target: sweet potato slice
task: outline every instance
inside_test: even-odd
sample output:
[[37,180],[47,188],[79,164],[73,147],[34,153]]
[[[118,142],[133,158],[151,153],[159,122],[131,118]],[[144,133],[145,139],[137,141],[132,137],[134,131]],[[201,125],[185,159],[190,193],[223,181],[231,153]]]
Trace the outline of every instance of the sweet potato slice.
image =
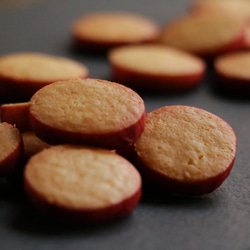
[[86,66],[82,64],[66,58],[43,54],[39,53],[27,52],[25,53],[18,53],[5,55],[0,58],[0,97],[5,100],[16,101],[29,101],[30,98],[38,89],[55,81],[64,80],[75,78],[86,78],[88,75],[88,70]]
[[213,191],[220,186],[229,174],[233,166],[236,154],[236,136],[231,126],[226,122],[217,116],[200,108],[185,106],[166,106],[153,111],[147,114],[145,130],[139,139],[135,141],[136,161],[136,165],[140,170],[143,176],[155,185],[170,193],[193,196],[198,196],[207,194]]
[[163,44],[181,49],[209,59],[213,58],[222,53],[243,49],[246,43],[246,34],[245,30],[246,24],[246,20],[228,13],[218,13],[208,14],[202,13],[204,14],[189,14],[174,20],[171,22],[167,23],[163,29],[161,36],[159,40]]
[[134,89],[152,91],[180,92],[192,89],[198,86],[204,75],[206,66],[203,60],[188,53],[177,49],[159,45],[139,45],[135,46],[125,46],[114,49],[109,52],[109,60],[112,67],[112,76],[114,81],[121,83]]
[[69,145],[59,145],[46,149],[32,157],[26,165],[24,173],[24,179],[25,189],[28,196],[33,203],[41,212],[54,219],[62,222],[84,224],[105,222],[117,219],[129,215],[138,203],[141,196],[141,178],[139,173],[133,165],[120,156],[108,150]]
[[21,136],[19,130],[12,125],[5,122],[1,123],[0,124],[0,176],[4,176],[8,175],[13,172],[19,168],[23,158],[23,144]]
[[216,72],[218,86],[220,90],[224,92],[237,94],[244,95],[250,95],[250,75],[249,71],[250,65],[250,52],[244,51],[245,52],[240,52],[223,55],[217,58],[214,63],[214,67]]
[[6,122],[10,124],[14,125],[21,131],[19,132],[31,131],[31,129],[29,121],[29,111],[30,103],[28,102],[24,102],[22,103],[14,103],[2,104],[1,107],[1,120],[2,122]]
[[90,79],[62,81],[53,83],[41,89],[31,98],[30,115],[30,123],[33,130],[41,139],[50,144],[61,144],[63,143],[88,145],[113,149],[131,143],[140,136],[144,128],[145,122],[145,107],[144,102],[140,96],[131,89],[120,84],[103,80]]
[[135,44],[142,43],[146,43],[155,41],[158,37],[160,29],[156,23],[150,19],[144,17],[137,14],[128,13],[124,12],[96,12],[82,17],[77,20],[73,25],[72,29],[74,43],[73,44],[75,48],[80,49],[86,52],[105,52],[109,49],[116,46]]

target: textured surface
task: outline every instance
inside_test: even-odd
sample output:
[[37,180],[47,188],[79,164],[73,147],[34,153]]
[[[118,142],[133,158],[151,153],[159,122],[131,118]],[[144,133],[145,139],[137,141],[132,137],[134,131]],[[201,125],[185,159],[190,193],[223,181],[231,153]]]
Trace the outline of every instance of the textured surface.
[[[250,246],[250,163],[249,159],[250,143],[249,129],[250,125],[250,100],[242,99],[221,95],[214,90],[214,81],[210,72],[196,91],[181,95],[147,94],[142,95],[148,111],[167,105],[177,104],[192,105],[205,109],[219,116],[229,123],[235,130],[238,140],[237,156],[234,167],[230,175],[220,188],[213,193],[201,199],[179,198],[162,195],[158,193],[154,194],[145,189],[142,201],[130,217],[118,222],[93,228],[72,228],[54,225],[38,215],[27,202],[23,196],[20,188],[4,180],[0,180],[0,224],[1,250],[34,250],[52,250],[57,249],[66,250],[77,249],[100,250],[136,250],[140,249],[149,250],[181,249],[190,250],[196,249],[211,250],[248,250]],[[149,0],[127,1],[71,0],[45,0],[37,4],[23,5],[20,9],[6,10],[0,12],[1,45],[0,50],[1,54],[26,50],[38,51],[70,57],[86,64],[90,68],[90,77],[109,79],[110,75],[109,66],[105,57],[79,55],[70,51],[70,23],[83,14],[91,11],[102,10],[125,10],[144,14],[162,23],[183,13],[187,8],[189,0],[165,0],[153,1]]]
[[160,41],[164,44],[195,53],[200,54],[211,53],[224,50],[229,47],[241,38],[243,31],[244,23],[240,17],[238,20],[233,15],[225,14],[218,14],[214,13],[213,15],[208,14],[206,15],[191,15],[178,19],[165,27]]
[[41,122],[55,128],[76,133],[99,134],[119,131],[125,129],[130,126],[134,126],[140,119],[144,113],[145,109],[144,102],[134,91],[121,85],[105,81],[99,81],[91,79],[87,79],[81,80],[78,79],[74,80],[57,82],[45,87],[32,97],[30,111],[32,115]]
[[115,13],[115,14],[105,12],[101,14],[94,14],[89,16],[85,16],[76,23],[73,30],[75,36],[81,39],[89,41],[100,42],[100,43],[105,42],[113,43],[122,42],[129,43],[145,41],[154,39],[158,34],[158,28],[155,23],[140,16],[127,14],[122,12]]
[[172,48],[164,46],[155,46],[148,45],[144,46],[132,46],[119,48],[111,52],[109,56],[110,62],[118,67],[120,66],[139,73],[143,73],[155,75],[172,76],[176,76],[189,75],[203,73],[204,69],[203,61],[196,57],[192,56],[188,53],[183,53],[182,51],[176,50]]
[[1,153],[0,157],[0,161],[1,163],[11,156],[17,149],[20,145],[20,134],[18,130],[13,126],[6,123],[1,123],[0,130],[0,139],[1,143],[0,144],[0,151]]
[[106,208],[122,202],[136,193],[141,187],[141,178],[137,170],[127,161],[113,153],[107,150],[94,149],[68,145],[59,145],[43,151],[31,158],[25,169],[25,179],[29,184],[32,190],[38,193],[44,201],[50,204],[69,209],[81,209],[86,210]]
[[1,77],[10,79],[16,81],[25,81],[44,82],[52,82],[57,80],[61,80],[75,78],[85,78],[88,74],[88,69],[83,65],[68,59],[59,57],[53,57],[49,55],[42,54],[36,53],[20,53],[9,55],[4,57],[0,58],[0,73]]
[[165,174],[171,178],[186,182],[193,182],[206,179],[217,175],[224,171],[229,167],[235,156],[236,150],[236,138],[234,132],[228,124],[216,116],[203,110],[190,107],[176,105],[168,107],[162,108],[148,114],[146,120],[146,127],[141,137],[136,141],[135,146],[140,158],[150,167],[161,173]]

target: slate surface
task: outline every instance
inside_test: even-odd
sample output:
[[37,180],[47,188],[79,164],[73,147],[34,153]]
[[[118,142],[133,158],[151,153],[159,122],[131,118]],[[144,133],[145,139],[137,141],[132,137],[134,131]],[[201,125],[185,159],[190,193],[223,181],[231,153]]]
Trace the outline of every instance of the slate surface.
[[[247,98],[243,99],[224,96],[215,92],[211,69],[198,89],[183,95],[156,95],[142,94],[148,112],[164,105],[180,104],[196,106],[207,110],[225,119],[235,130],[238,140],[237,156],[234,167],[230,175],[220,188],[208,196],[198,199],[170,197],[158,194],[144,196],[142,200],[130,217],[107,225],[89,228],[79,227],[75,228],[54,224],[45,220],[29,205],[20,188],[12,183],[0,180],[0,249],[47,250],[55,249],[120,250],[135,250],[142,249],[149,250],[182,249],[186,250],[199,249],[208,250],[212,249],[241,250],[250,249],[250,164],[249,160],[250,144],[250,103]],[[90,68],[90,77],[110,79],[110,70],[106,57],[89,56],[73,53],[70,49],[70,28],[73,21],[80,16],[91,11],[102,10],[117,10],[130,11],[148,16],[161,24],[187,11],[190,2],[182,0],[140,0],[136,1],[128,0],[124,1],[72,0],[45,0],[11,8],[0,10],[0,55],[22,51],[36,51],[69,57],[84,63]]]

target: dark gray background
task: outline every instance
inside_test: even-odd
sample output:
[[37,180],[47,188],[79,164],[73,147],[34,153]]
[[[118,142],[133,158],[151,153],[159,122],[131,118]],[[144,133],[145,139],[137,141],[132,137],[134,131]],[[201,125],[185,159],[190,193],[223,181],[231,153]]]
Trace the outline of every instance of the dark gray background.
[[[250,104],[247,98],[228,97],[217,93],[214,89],[214,83],[210,68],[206,77],[198,89],[183,95],[170,95],[164,94],[158,95],[140,94],[145,101],[147,112],[162,106],[174,104],[191,105],[205,109],[225,119],[235,130],[238,140],[237,156],[234,167],[230,175],[220,188],[208,196],[195,199],[146,194],[131,216],[123,220],[96,227],[68,227],[54,224],[41,217],[27,202],[19,186],[4,180],[0,180],[0,249],[28,249],[61,249],[114,250],[118,249],[131,250],[143,249],[147,250],[174,249],[222,249],[245,250],[250,249],[250,165],[249,161],[250,141]],[[161,24],[185,12],[189,5],[189,1],[179,0],[128,0],[124,1],[112,0],[105,1],[91,0],[40,0],[40,1],[27,4],[18,7],[0,10],[0,55],[14,52],[27,51],[35,51],[64,56],[77,60],[86,64],[90,70],[90,77],[106,79],[110,79],[110,69],[106,57],[90,56],[74,53],[70,49],[70,32],[71,24],[75,19],[88,12],[99,10],[117,10],[130,11],[148,16]]]

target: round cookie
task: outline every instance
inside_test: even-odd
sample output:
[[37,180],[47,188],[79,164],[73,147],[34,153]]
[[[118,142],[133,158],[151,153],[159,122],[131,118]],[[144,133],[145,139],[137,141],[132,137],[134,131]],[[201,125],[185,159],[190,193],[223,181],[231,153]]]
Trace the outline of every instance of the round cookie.
[[32,156],[46,148],[50,148],[48,147],[52,146],[44,142],[39,138],[36,136],[34,132],[25,132],[21,134],[24,146],[24,160],[26,161]]
[[33,94],[40,88],[49,84],[55,81],[64,80],[75,78],[86,78],[88,75],[88,70],[86,66],[82,64],[66,58],[43,54],[39,53],[29,52],[25,52],[23,53],[19,53],[11,54],[0,57],[0,96],[1,98],[13,101],[28,101]]
[[213,13],[213,15],[203,13],[201,14],[191,14],[181,17],[166,24],[162,31],[160,39],[160,43],[187,51],[206,58],[213,58],[222,53],[243,49],[246,43],[246,33],[245,31],[246,23],[245,19],[240,18],[228,13]]
[[209,13],[212,15],[215,13],[219,14],[224,13],[228,13],[241,18],[248,20],[250,19],[250,2],[247,0],[196,0],[191,4],[191,8],[192,12],[197,13],[205,13],[205,14]]
[[137,14],[128,13],[124,12],[98,12],[89,14],[78,19],[73,25],[72,30],[73,40],[73,44],[75,48],[80,49],[87,52],[105,52],[109,49],[116,46],[135,44],[142,43],[146,43],[155,41],[158,37],[159,33],[159,28],[157,24],[153,21]]
[[12,125],[5,122],[1,122],[3,123],[0,123],[0,153],[1,151],[0,158],[0,176],[4,176],[9,174],[18,169],[19,168],[23,158],[23,143],[19,130]]
[[204,76],[206,65],[201,59],[186,52],[170,47],[159,45],[136,45],[132,46],[127,46],[116,48],[110,51],[108,57],[109,57],[109,61],[112,67],[112,76],[114,81],[121,83],[134,89],[154,91],[178,92],[190,90],[198,86]]
[[153,111],[147,114],[145,129],[140,138],[136,140],[134,144],[136,155],[136,164],[143,176],[155,185],[168,192],[184,195],[198,196],[210,193],[220,186],[229,174],[233,166],[236,154],[236,136],[231,126],[219,117],[211,113],[199,108],[179,105],[166,106]]
[[229,54],[223,55],[217,58],[214,63],[214,67],[216,72],[217,78],[218,87],[224,92],[232,93],[234,94],[249,95],[250,91],[250,75],[249,71],[250,63],[250,52],[246,51],[241,52],[237,52]]
[[41,89],[31,98],[30,105],[30,123],[33,130],[41,139],[51,144],[60,144],[64,143],[75,144],[81,144],[107,148],[112,149],[131,143],[140,136],[144,128],[145,122],[145,107],[144,102],[140,96],[131,89],[120,84],[103,80],[93,79],[75,79],[77,80],[61,81],[53,83]]
[[31,131],[31,129],[29,121],[29,111],[30,103],[28,102],[22,102],[20,103],[11,103],[3,104],[0,106],[1,114],[0,113],[1,120],[2,122],[6,122],[10,124],[15,125],[20,131],[21,132]]
[[98,223],[110,221],[129,215],[138,203],[141,196],[141,178],[139,173],[134,166],[125,159],[109,150],[94,148],[87,148],[79,146],[69,145],[60,145],[46,149],[32,157],[28,162],[25,168],[24,175],[24,182],[26,192],[31,201],[41,212],[50,217],[61,222],[82,224]]

